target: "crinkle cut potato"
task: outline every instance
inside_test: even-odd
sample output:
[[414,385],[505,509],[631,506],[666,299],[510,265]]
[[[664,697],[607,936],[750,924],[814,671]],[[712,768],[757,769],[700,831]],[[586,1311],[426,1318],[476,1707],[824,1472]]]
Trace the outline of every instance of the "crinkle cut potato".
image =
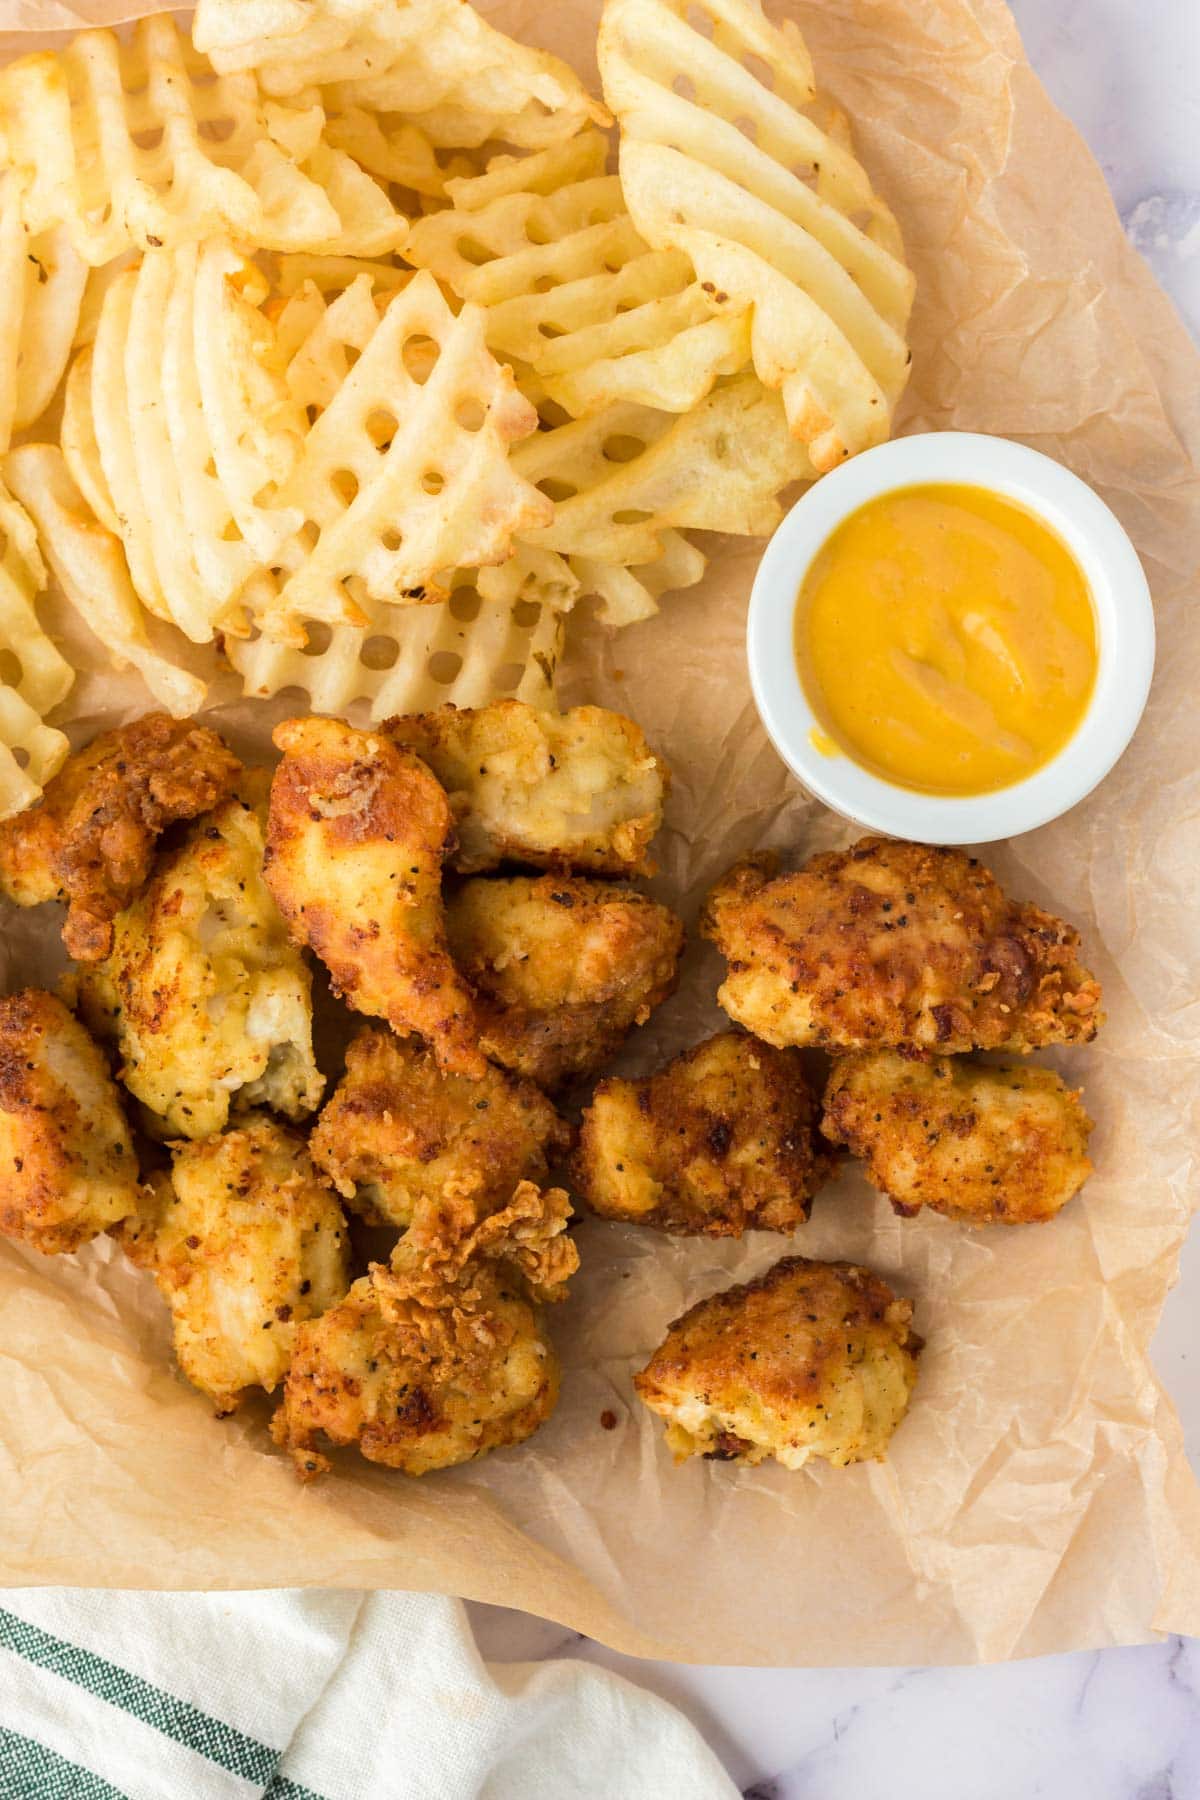
[[798,1471],[813,1457],[838,1466],[881,1458],[906,1411],[916,1377],[921,1340],[911,1330],[912,1307],[869,1270],[847,1262],[827,1263],[791,1256],[756,1280],[709,1296],[677,1320],[633,1384],[643,1403],[666,1420],[666,1443],[678,1461],[695,1455],[755,1465],[769,1456]]
[[[819,102],[799,33],[770,26],[753,0],[607,0],[599,40],[601,74],[619,124],[619,172],[612,168],[612,115],[559,59],[505,36],[461,0],[202,0],[190,31],[162,14],[20,57],[0,73],[0,450],[35,429],[42,441],[17,444],[11,480],[43,543],[0,608],[0,647],[10,661],[48,567],[118,665],[131,662],[172,716],[187,717],[205,698],[186,645],[213,646],[253,697],[298,687],[318,712],[386,717],[509,696],[550,711],[569,613],[587,597],[614,628],[652,616],[664,595],[699,583],[707,561],[693,531],[768,536],[782,515],[781,494],[886,435],[908,361],[903,337],[912,287],[895,224],[849,147],[845,123]],[[0,688],[0,816],[30,802],[66,749],[44,717],[70,684],[41,641],[38,673]]]
[[791,430],[807,447],[819,473],[885,439],[912,360],[904,337],[914,289],[895,219],[849,147],[846,120],[818,102],[811,61],[796,25],[773,26],[755,0],[606,0],[599,31],[598,54],[605,97],[621,125],[620,172],[626,203],[642,237],[657,250],[680,250],[689,257],[715,314],[749,313],[753,367],[765,385],[781,392]]

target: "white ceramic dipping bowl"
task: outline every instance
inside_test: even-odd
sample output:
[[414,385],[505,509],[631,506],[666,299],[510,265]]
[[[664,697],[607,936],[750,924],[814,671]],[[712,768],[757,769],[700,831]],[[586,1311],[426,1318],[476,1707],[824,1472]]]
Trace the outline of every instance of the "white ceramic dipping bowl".
[[[1101,781],[1124,751],[1143,713],[1153,670],[1155,640],[1152,601],[1138,554],[1114,514],[1084,482],[1054,460],[1018,443],[986,435],[946,432],[901,438],[858,455],[814,484],[781,522],[765,552],[752,589],[747,628],[749,673],[756,704],[768,734],[785,763],[812,794],[847,819],[881,833],[931,843],[982,843],[1029,831],[1069,811]],[[1096,614],[1099,658],[1093,696],[1078,729],[1056,757],[1020,782],[977,796],[933,796],[891,783],[858,765],[848,754],[824,755],[809,735],[822,729],[803,690],[794,653],[795,614],[800,586],[814,557],[845,518],[882,493],[928,483],[954,483],[984,487],[1021,504],[1051,527],[1072,551],[1089,584]]]

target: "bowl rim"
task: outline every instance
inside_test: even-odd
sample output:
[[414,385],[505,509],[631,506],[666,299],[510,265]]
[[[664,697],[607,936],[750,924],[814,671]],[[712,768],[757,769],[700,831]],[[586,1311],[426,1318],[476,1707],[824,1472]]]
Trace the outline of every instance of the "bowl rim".
[[[747,660],[754,701],[770,740],[790,770],[817,799],[855,823],[884,834],[932,843],[985,843],[1036,829],[1072,809],[1104,779],[1126,748],[1144,711],[1154,669],[1155,633],[1152,598],[1137,551],[1110,507],[1079,477],[1054,459],[1019,442],[986,434],[948,431],[913,434],[865,451],[814,483],[787,512],[768,545],[753,582],[746,627]],[[889,783],[842,753],[827,755],[815,747],[808,734],[822,729],[804,693],[794,655],[794,612],[800,584],[815,555],[842,521],[879,494],[934,482],[984,487],[1022,504],[1058,533],[1076,557],[1089,584],[1097,619],[1098,667],[1091,700],[1079,727],[1055,757],[1023,780],[993,792],[970,796],[934,796]]]

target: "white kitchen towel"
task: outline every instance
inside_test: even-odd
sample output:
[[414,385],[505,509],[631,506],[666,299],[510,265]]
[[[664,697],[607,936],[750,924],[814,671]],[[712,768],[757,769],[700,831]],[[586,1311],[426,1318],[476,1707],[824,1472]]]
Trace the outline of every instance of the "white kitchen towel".
[[479,1656],[462,1603],[425,1594],[304,1591],[206,1595],[30,1589],[0,1593],[0,1797],[4,1800],[451,1800],[732,1800],[737,1791],[695,1729],[668,1704],[614,1675],[571,1661],[486,1665]]

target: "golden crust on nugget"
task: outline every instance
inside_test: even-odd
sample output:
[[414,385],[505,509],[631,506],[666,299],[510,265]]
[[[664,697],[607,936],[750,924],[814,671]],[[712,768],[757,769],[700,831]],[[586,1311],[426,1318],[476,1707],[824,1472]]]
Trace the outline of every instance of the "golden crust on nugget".
[[495,1061],[551,1089],[595,1070],[674,988],[684,936],[682,922],[666,908],[629,886],[568,876],[469,879],[447,902],[447,933],[456,964],[475,989],[480,1048]]
[[881,1458],[907,1407],[916,1378],[920,1341],[911,1330],[912,1307],[865,1267],[793,1257],[782,1260],[757,1280],[710,1296],[678,1319],[633,1385],[644,1403],[667,1420],[666,1442],[678,1461],[694,1455],[755,1464],[772,1455],[788,1469],[799,1469],[814,1456],[836,1465]]
[[1090,1041],[1102,1021],[1100,985],[1080,962],[1078,932],[1034,905],[1010,900],[985,867],[962,851],[867,837],[846,851],[814,856],[799,873],[776,875],[770,855],[737,864],[709,896],[701,930],[717,944],[729,967],[718,997],[731,1017],[771,1043],[856,1049],[887,1045],[935,1049],[950,1054],[977,1049],[1029,1050],[1039,1046]]
[[232,791],[241,766],[214,732],[193,722],[154,713],[96,737],[88,747],[72,756],[48,785],[39,803],[0,824],[0,890],[22,906],[63,898],[69,905],[63,936],[67,950],[77,961],[96,962],[110,953],[114,918],[133,898],[149,876],[157,838],[170,825],[208,811]]
[[155,1117],[161,1134],[201,1139],[225,1127],[230,1111],[264,1103],[296,1120],[318,1106],[325,1083],[312,1054],[311,975],[287,933],[263,876],[265,771],[249,771],[240,794],[194,822],[179,845],[160,860],[155,874],[134,903],[114,920],[114,950],[105,962],[85,968],[78,979],[83,1016],[97,1033],[115,1035],[123,1058],[122,1080]]
[[394,742],[423,758],[446,790],[455,818],[458,841],[453,867],[466,874],[494,868],[505,859],[546,867],[570,867],[606,875],[649,873],[648,846],[659,828],[669,775],[665,764],[651,751],[640,728],[623,715],[595,706],[579,706],[559,715],[510,699],[478,709],[457,710],[452,704],[428,714],[392,719],[382,729]]
[[321,1435],[336,1445],[356,1445],[364,1457],[414,1476],[452,1466],[529,1437],[553,1410],[558,1395],[560,1367],[544,1329],[538,1301],[560,1299],[579,1256],[564,1232],[570,1208],[566,1193],[521,1182],[508,1206],[475,1225],[469,1203],[453,1202],[422,1211],[393,1253],[390,1265],[375,1264],[323,1318],[300,1329],[283,1399],[271,1427],[277,1442],[291,1453],[298,1473],[305,1480],[330,1466],[315,1444]]
[[548,1175],[547,1154],[566,1149],[572,1134],[546,1097],[532,1083],[489,1064],[478,1082],[440,1069],[431,1051],[383,1030],[366,1028],[349,1044],[344,1077],[323,1110],[309,1142],[312,1154],[354,1211],[370,1221],[407,1227],[419,1205],[438,1202],[446,1192],[470,1199],[481,1213],[508,1200],[521,1179],[544,1183]]
[[246,1391],[258,1387],[272,1391],[287,1373],[299,1327],[344,1297],[349,1285],[348,1245],[342,1208],[312,1165],[302,1139],[261,1114],[249,1116],[241,1127],[197,1142],[174,1145],[171,1176],[162,1176],[146,1195],[139,1218],[123,1227],[121,1237],[132,1260],[151,1270],[172,1311],[175,1351],[184,1376],[211,1399],[219,1415],[235,1410]]
[[59,999],[38,989],[27,989],[0,1000],[0,1234],[20,1239],[46,1254],[69,1252],[135,1211],[138,1201],[138,1168],[117,1090],[102,1052]]
[[398,1033],[417,1032],[429,1041],[442,1067],[475,1077],[483,1076],[484,1061],[476,1045],[470,991],[451,961],[445,938],[441,889],[442,861],[453,841],[453,822],[445,792],[423,762],[376,733],[358,731],[337,720],[316,717],[286,721],[275,729],[274,742],[284,753],[271,787],[266,878],[295,943],[311,947],[329,969],[336,991],[357,1011],[386,1019]]
[[585,1113],[574,1171],[579,1191],[593,1211],[604,1217],[653,1225],[672,1232],[739,1237],[746,1228],[790,1232],[807,1218],[813,1195],[826,1173],[829,1159],[816,1148],[816,1107],[798,1052],[770,1047],[740,1032],[726,1032],[677,1057],[658,1073],[633,1082],[611,1077],[600,1082]]
[[1049,1069],[1019,1066],[987,1067],[942,1057],[917,1061],[890,1050],[842,1058],[834,1064],[825,1095],[824,1134],[866,1161],[868,1177],[901,1214],[912,1215],[925,1206],[968,1224],[1041,1222],[1053,1218],[1085,1183],[1092,1166],[1086,1152],[1091,1123],[1076,1093]]

